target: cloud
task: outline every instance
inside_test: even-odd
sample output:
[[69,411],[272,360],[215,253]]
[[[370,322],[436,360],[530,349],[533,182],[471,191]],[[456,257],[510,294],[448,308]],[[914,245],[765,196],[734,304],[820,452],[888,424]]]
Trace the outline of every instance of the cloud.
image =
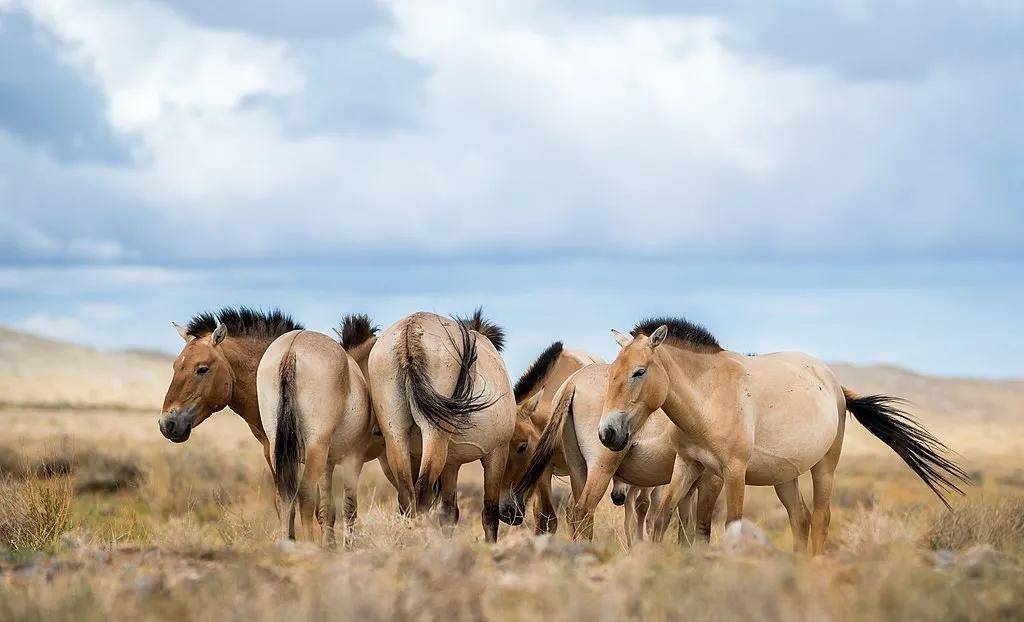
[[[952,31],[948,48],[897,45],[910,20],[887,26],[873,3],[835,4],[805,16],[790,10],[785,23],[746,2],[727,12],[706,7],[685,13],[648,5],[644,11],[537,3],[387,2],[380,6],[315,4],[274,26],[261,8],[232,18],[234,5],[36,1],[23,6],[58,48],[59,55],[99,92],[105,124],[120,145],[130,145],[129,163],[62,162],[16,133],[0,134],[0,161],[28,162],[26,174],[0,173],[1,215],[24,231],[28,241],[0,253],[11,262],[50,257],[163,262],[343,259],[347,257],[519,257],[539,254],[684,257],[1017,256],[1024,217],[1014,206],[1020,191],[1024,123],[1009,103],[1023,98],[1021,45],[1009,36],[1020,22],[1008,19],[993,42],[978,43],[981,26],[1004,16],[990,7],[937,9],[921,37]],[[826,34],[786,45],[792,31],[845,32],[829,56]],[[855,53],[876,26],[892,45]],[[908,66],[885,72],[885,58]]]

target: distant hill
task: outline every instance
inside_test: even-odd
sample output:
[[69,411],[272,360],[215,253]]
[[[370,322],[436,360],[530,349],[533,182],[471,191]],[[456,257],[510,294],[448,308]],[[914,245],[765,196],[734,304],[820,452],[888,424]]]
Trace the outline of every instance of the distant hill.
[[1012,419],[1018,421],[1024,420],[1024,402],[1020,399],[1024,391],[1024,380],[991,380],[939,377],[920,374],[897,367],[885,365],[872,365],[866,366],[843,364],[830,364],[844,386],[860,394],[880,393],[902,397],[910,402],[909,411],[931,417],[955,417],[965,422],[983,422]]
[[[83,346],[47,339],[0,326],[0,406],[25,406],[156,410],[160,408],[171,374],[172,356],[163,353],[146,350],[107,352]],[[963,422],[983,422],[1011,419],[1024,421],[1024,380],[982,380],[928,376],[892,366],[831,364],[844,385],[861,394],[882,393],[904,397],[911,402],[910,410],[926,419],[954,417]]]
[[0,406],[21,406],[159,410],[170,378],[172,357],[166,354],[149,351],[109,352],[39,337],[0,326]]

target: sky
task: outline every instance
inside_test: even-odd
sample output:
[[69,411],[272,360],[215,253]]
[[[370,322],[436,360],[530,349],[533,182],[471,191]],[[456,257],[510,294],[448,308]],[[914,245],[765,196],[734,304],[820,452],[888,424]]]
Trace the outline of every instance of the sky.
[[931,373],[991,377],[1024,377],[1019,311],[1024,295],[1024,4],[1006,1],[663,2],[659,1],[375,1],[0,0],[0,324],[110,349],[140,347],[175,352],[181,343],[169,323],[221,305],[279,306],[313,329],[328,330],[344,312],[368,312],[384,326],[415,310],[464,314],[479,304],[510,332],[506,361],[514,377],[555,338],[610,359],[616,352],[608,328],[627,329],[646,315],[682,315],[706,325],[726,347],[740,351],[802,350],[833,361],[885,362]]

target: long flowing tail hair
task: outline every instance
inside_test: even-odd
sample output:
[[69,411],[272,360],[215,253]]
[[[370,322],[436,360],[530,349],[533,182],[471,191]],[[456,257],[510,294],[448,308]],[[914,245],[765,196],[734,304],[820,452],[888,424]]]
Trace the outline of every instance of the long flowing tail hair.
[[419,410],[432,425],[449,433],[455,433],[473,426],[472,415],[493,405],[498,398],[487,399],[482,391],[476,391],[474,385],[473,368],[477,360],[476,338],[472,334],[465,321],[457,320],[456,324],[458,328],[461,344],[448,332],[448,337],[457,355],[459,373],[451,396],[442,395],[434,387],[429,376],[426,354],[422,344],[422,330],[411,322],[404,328],[404,348],[402,366],[404,372],[407,395],[415,408]]
[[844,387],[847,409],[872,434],[893,449],[939,498],[947,508],[951,507],[946,495],[954,493],[964,495],[962,486],[972,484],[969,475],[948,456],[952,453],[948,447],[926,429],[902,408],[907,402],[899,398],[882,395],[859,396]]
[[303,443],[296,418],[295,407],[295,387],[296,361],[294,352],[290,349],[285,354],[279,366],[280,386],[280,398],[277,413],[274,454],[274,479],[278,493],[286,503],[295,498],[298,489],[299,467],[303,450]]

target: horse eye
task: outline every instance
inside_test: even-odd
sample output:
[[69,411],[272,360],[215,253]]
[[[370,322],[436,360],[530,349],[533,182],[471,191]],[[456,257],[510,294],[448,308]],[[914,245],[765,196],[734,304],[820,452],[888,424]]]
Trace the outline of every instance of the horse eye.
[[646,371],[646,369],[642,368],[641,369],[637,369],[632,375],[633,378],[639,378],[645,375]]
[[207,366],[201,366],[196,369],[196,374],[201,376],[205,374],[209,371],[209,367]]
[[528,446],[528,442],[522,442],[524,443],[520,443],[516,449],[517,454],[522,454],[527,450]]

